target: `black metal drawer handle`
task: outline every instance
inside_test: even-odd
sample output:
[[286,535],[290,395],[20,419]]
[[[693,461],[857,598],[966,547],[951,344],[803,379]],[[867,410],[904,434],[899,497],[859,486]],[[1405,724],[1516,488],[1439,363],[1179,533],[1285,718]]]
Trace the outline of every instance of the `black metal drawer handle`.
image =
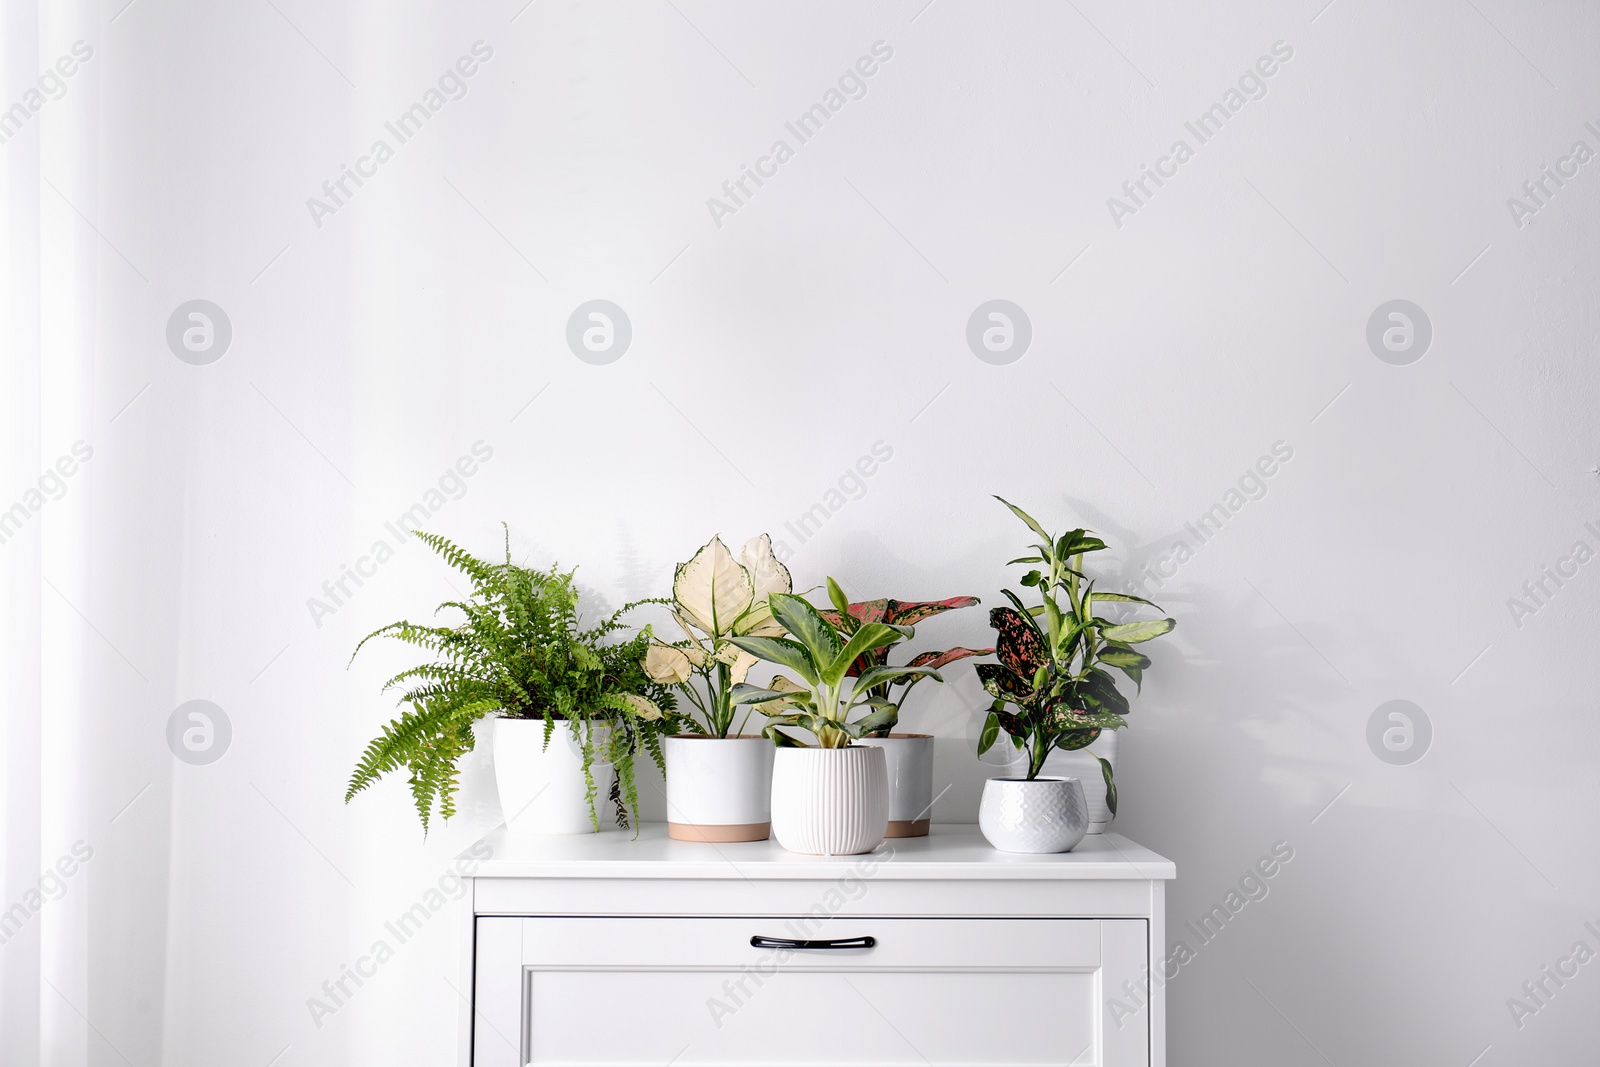
[[870,935],[858,937],[827,940],[812,940],[777,938],[754,934],[750,939],[751,946],[757,948],[821,950],[846,949],[869,949],[875,947],[876,939]]

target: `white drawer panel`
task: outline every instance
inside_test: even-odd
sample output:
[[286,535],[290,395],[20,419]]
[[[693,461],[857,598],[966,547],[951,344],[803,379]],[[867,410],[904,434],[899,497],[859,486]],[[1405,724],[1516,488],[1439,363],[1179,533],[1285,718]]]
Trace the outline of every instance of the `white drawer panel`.
[[[781,1064],[794,1067],[846,1064],[919,1066],[1071,1064],[1086,1067],[1145,1067],[1149,1062],[1146,1026],[1108,1027],[1102,1008],[1107,993],[1139,977],[1147,946],[1144,920],[837,919],[807,928],[794,919],[487,917],[478,919],[474,1064],[478,1067],[603,1067]],[[873,936],[872,949],[786,951],[750,946],[751,935],[829,939]]]
[[[1045,1064],[1093,1063],[1095,980],[1094,972],[1035,974],[924,972],[901,973],[779,972],[759,987],[747,978],[741,997],[737,973],[655,972],[632,974],[619,986],[614,973],[534,972],[529,991],[530,1063],[539,1067],[575,1065],[740,1065],[763,1064],[820,1065]],[[625,1011],[591,1026],[573,1026],[571,1020],[593,1016],[597,1005],[626,1005]],[[1015,1025],[1020,1018],[1040,1020],[1038,1026]]]

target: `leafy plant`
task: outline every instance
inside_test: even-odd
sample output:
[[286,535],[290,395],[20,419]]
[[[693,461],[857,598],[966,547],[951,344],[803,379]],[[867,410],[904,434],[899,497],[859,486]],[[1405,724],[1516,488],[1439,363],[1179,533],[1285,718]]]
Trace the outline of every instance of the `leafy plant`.
[[[925,619],[949,610],[969,607],[981,603],[978,597],[964,596],[937,601],[909,602],[887,599],[849,603],[844,610],[824,610],[821,615],[843,635],[854,635],[864,624],[883,623],[911,626]],[[894,711],[883,724],[862,736],[888,736],[898,721],[899,711],[911,689],[927,675],[914,674],[877,682],[871,694],[888,702]],[[978,649],[958,647],[942,651],[923,652],[912,657],[906,667],[937,669],[960,659],[994,654],[994,648]],[[887,647],[862,653],[849,667],[846,676],[857,677],[875,667],[887,665]]]
[[[780,745],[803,746],[803,742],[778,727],[793,727],[812,732],[821,748],[840,748],[893,722],[898,710],[891,702],[873,693],[877,686],[918,675],[943,680],[931,667],[892,667],[885,664],[870,666],[851,679],[850,669],[862,655],[881,652],[914,635],[913,626],[876,621],[860,623],[851,633],[841,630],[803,597],[775,592],[768,597],[771,617],[787,631],[789,637],[737,636],[730,639],[738,648],[796,673],[800,682],[779,674],[768,689],[743,691],[739,699],[754,703],[770,720],[762,732]],[[828,578],[828,592],[837,612],[848,616],[849,602],[835,580]],[[850,713],[863,706],[873,709],[852,722]]]
[[[1115,668],[1139,687],[1150,660],[1132,647],[1170,632],[1177,625],[1172,618],[1118,622],[1094,614],[1098,603],[1125,603],[1156,607],[1151,601],[1131,594],[1098,591],[1083,570],[1083,557],[1108,546],[1086,529],[1075,529],[1054,538],[1025,511],[997,497],[1041,539],[1033,554],[1009,562],[1032,566],[1019,583],[1038,590],[1041,603],[1028,607],[1010,590],[1003,591],[1015,608],[997,607],[990,612],[991,624],[997,632],[998,662],[976,666],[986,691],[994,698],[977,749],[983,755],[1004,731],[1018,750],[1027,752],[1029,781],[1037,777],[1051,749],[1080,750],[1093,742],[1103,730],[1124,727],[1130,704],[1106,668]],[[1108,808],[1116,813],[1116,794],[1111,764],[1097,756],[1107,787]]]
[[350,780],[345,802],[386,774],[406,768],[414,801],[426,834],[434,808],[446,819],[454,814],[459,759],[474,748],[473,724],[489,714],[544,721],[547,747],[558,722],[570,723],[581,744],[591,819],[599,829],[592,765],[596,759],[613,764],[617,774],[613,797],[618,825],[626,826],[629,812],[638,813],[633,757],[642,749],[661,765],[660,735],[676,705],[669,689],[649,679],[640,663],[651,640],[648,626],[628,641],[605,643],[624,627],[620,617],[639,604],[629,604],[586,630],[581,626],[573,571],[531,569],[512,563],[507,529],[505,562],[491,563],[474,557],[443,537],[418,531],[416,536],[472,581],[471,597],[439,605],[462,614],[458,626],[424,625],[404,620],[384,626],[361,639],[351,659],[372,639],[386,636],[437,654],[437,661],[406,669],[384,683],[383,691],[400,688],[399,704],[410,706],[365,749]]
[[789,572],[773,555],[768,534],[747,541],[736,560],[717,536],[700,548],[689,561],[676,566],[674,581],[672,611],[686,638],[671,644],[652,639],[644,661],[644,669],[654,682],[677,687],[699,713],[679,716],[686,729],[721,739],[739,731],[733,727],[740,706],[750,701],[734,694],[758,659],[733,643],[736,636],[776,637],[784,633],[783,626],[774,620],[768,599],[770,593],[790,593],[792,584]]

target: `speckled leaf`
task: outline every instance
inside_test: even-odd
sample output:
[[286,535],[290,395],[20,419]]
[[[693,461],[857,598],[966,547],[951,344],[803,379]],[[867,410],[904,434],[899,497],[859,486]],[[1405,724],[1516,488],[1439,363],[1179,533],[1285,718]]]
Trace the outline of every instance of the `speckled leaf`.
[[960,596],[938,601],[916,602],[887,601],[886,614],[882,621],[907,625],[912,625],[924,619],[947,611],[974,606],[980,603],[980,598],[972,596]]
[[990,611],[991,624],[998,634],[996,651],[1002,663],[1023,677],[1032,677],[1037,668],[1045,662],[1044,642],[1035,626],[1014,609],[998,607]]
[[993,697],[1018,703],[1024,703],[1031,697],[1032,691],[1029,682],[1004,665],[995,663],[978,664],[975,669],[984,689]]

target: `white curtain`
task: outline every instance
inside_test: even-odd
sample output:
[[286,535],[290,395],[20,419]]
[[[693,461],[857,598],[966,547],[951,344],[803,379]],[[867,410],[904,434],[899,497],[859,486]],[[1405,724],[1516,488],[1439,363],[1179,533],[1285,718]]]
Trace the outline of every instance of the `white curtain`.
[[101,193],[96,158],[99,67],[93,62],[102,19],[87,5],[8,1],[3,21],[4,89],[0,99],[4,194],[4,284],[0,288],[0,319],[5,349],[0,381],[4,481],[0,483],[0,579],[4,584],[0,669],[5,699],[0,835],[0,1064],[97,1063],[109,1052],[91,1020],[87,932],[96,844],[104,845],[107,817],[91,810],[93,742],[88,696],[96,687],[95,606],[89,594],[89,521],[94,481],[94,378],[99,264],[105,251],[93,225]]

